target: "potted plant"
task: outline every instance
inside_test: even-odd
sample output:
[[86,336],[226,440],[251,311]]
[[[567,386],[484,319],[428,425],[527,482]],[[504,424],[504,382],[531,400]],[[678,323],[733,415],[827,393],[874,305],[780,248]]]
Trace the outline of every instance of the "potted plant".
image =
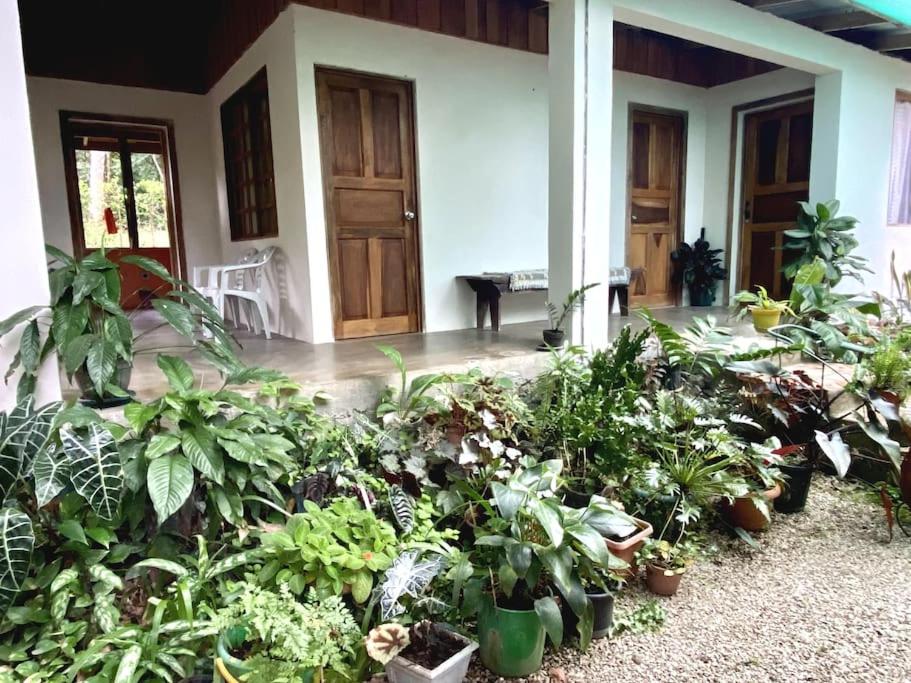
[[232,592],[233,601],[218,611],[213,620],[220,634],[216,642],[216,670],[229,682],[241,680],[250,683],[269,683],[279,680],[321,683],[328,671],[343,677],[350,676],[361,635],[360,629],[338,595],[319,601],[312,593],[303,604],[296,600],[287,586],[283,584],[278,593],[241,581]]
[[631,524],[621,523],[616,524],[604,534],[606,544],[613,556],[625,563],[625,568],[621,570],[621,576],[628,578],[636,576],[638,569],[636,561],[636,553],[653,533],[653,526],[647,520],[631,517]]
[[550,328],[543,331],[543,343],[538,346],[539,350],[546,350],[562,347],[565,335],[564,326],[569,315],[580,308],[584,302],[585,294],[589,289],[596,287],[600,283],[591,283],[570,292],[561,307],[550,301],[546,302],[546,306]]
[[365,641],[367,652],[371,658],[385,665],[386,679],[392,683],[461,683],[466,677],[472,654],[478,648],[478,644],[459,634],[429,621],[422,621],[409,628],[394,623],[384,624],[371,630]]
[[[595,565],[584,556],[580,558],[578,569],[580,580],[593,609],[593,616],[592,639],[599,639],[609,636],[613,624],[614,599],[625,583],[625,577],[622,571],[606,571]],[[561,607],[565,634],[577,632],[579,619],[565,603]]]
[[646,566],[646,583],[650,592],[663,596],[672,596],[676,594],[683,575],[695,558],[698,552],[698,545],[688,537],[673,543],[663,539],[650,539],[638,550],[637,559]]
[[762,285],[756,285],[756,293],[745,290],[737,293],[734,298],[734,302],[739,305],[740,309],[736,317],[740,320],[747,312],[751,314],[755,330],[762,332],[779,325],[783,313],[794,315],[789,306],[788,301],[781,301],[775,300],[768,296],[767,290]]
[[765,444],[750,444],[743,453],[740,463],[731,465],[730,471],[743,477],[751,491],[746,495],[722,498],[721,503],[721,511],[726,520],[731,526],[748,532],[765,530],[770,524],[769,504],[780,496],[782,491],[781,483],[782,475],[780,470],[781,458],[777,451],[781,445],[777,438],[772,438]]
[[[49,277],[51,293],[50,308],[34,307],[19,312],[0,325],[0,333],[9,332],[8,322],[27,323],[12,370],[21,362],[28,377],[35,377],[41,362],[55,350],[70,381],[75,380],[87,405],[101,409],[130,402],[128,390],[133,358],[138,351],[135,344],[144,336],[167,324],[195,346],[222,371],[240,366],[233,349],[233,342],[224,327],[224,321],[212,305],[188,284],[175,278],[156,260],[136,255],[123,257],[120,261],[135,265],[165,281],[169,287],[150,303],[161,316],[164,322],[135,334],[130,317],[121,307],[121,279],[118,265],[106,257],[103,247],[78,260],[50,245],[45,248],[51,258]],[[48,334],[46,342],[41,343],[39,321],[47,322]],[[209,334],[212,340],[197,340],[200,334]],[[149,353],[155,349],[141,349]]]
[[710,306],[715,302],[716,283],[727,277],[727,270],[723,267],[720,255],[723,250],[710,248],[710,244],[705,238],[706,228],[702,228],[700,236],[692,246],[684,242],[671,253],[671,259],[676,265],[675,278],[688,287],[691,306]]
[[577,629],[581,648],[585,649],[591,640],[593,628],[593,607],[584,590],[578,570],[582,555],[604,571],[622,567],[610,554],[598,531],[615,522],[618,515],[610,506],[594,503],[583,511],[562,506],[554,495],[562,465],[558,459],[535,464],[513,475],[505,482],[492,482],[494,504],[487,510],[488,517],[475,539],[475,553],[482,555],[482,577],[486,577],[489,590],[482,601],[478,622],[481,659],[487,668],[501,676],[526,677],[540,668],[546,633],[557,648],[563,641],[563,622],[556,594],[580,620]]

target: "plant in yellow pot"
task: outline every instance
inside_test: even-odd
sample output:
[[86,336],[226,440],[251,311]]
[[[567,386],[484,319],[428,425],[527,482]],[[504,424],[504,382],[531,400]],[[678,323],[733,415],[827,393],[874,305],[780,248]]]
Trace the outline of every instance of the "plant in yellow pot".
[[748,312],[752,315],[754,328],[758,331],[763,332],[779,325],[783,314],[794,315],[787,302],[776,300],[770,297],[766,289],[760,285],[756,285],[756,293],[745,290],[737,293],[734,298],[734,302],[740,308],[735,318],[740,319]]

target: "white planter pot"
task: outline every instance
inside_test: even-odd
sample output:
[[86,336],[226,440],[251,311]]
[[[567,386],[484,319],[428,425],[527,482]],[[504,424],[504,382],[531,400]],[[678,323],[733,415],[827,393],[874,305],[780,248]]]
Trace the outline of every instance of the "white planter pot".
[[391,683],[422,683],[430,681],[437,683],[460,683],[464,680],[468,670],[472,653],[478,648],[479,644],[453,632],[452,637],[464,642],[464,648],[431,671],[401,656],[396,657],[385,666],[387,680]]

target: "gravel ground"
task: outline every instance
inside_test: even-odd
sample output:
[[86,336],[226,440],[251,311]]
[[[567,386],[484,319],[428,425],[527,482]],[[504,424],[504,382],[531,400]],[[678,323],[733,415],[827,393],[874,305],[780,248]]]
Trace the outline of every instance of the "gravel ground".
[[[760,552],[718,536],[719,554],[694,566],[684,577],[678,596],[658,599],[667,614],[664,626],[657,631],[596,641],[585,655],[569,648],[546,656],[543,670],[528,681],[560,683],[723,681],[840,681],[911,682],[911,541],[899,532],[889,545],[882,512],[844,484],[828,478],[816,477],[806,512],[795,515],[774,515],[771,531],[756,535],[763,548]],[[627,613],[650,597],[641,586],[631,586],[618,601],[617,611]],[[498,681],[475,661],[469,680],[480,682]]]

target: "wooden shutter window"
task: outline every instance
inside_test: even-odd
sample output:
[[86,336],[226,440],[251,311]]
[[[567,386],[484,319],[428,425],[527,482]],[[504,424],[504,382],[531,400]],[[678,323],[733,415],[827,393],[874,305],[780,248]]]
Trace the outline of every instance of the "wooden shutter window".
[[278,228],[274,182],[267,76],[265,67],[221,105],[221,116],[231,241],[235,241],[278,236]]

